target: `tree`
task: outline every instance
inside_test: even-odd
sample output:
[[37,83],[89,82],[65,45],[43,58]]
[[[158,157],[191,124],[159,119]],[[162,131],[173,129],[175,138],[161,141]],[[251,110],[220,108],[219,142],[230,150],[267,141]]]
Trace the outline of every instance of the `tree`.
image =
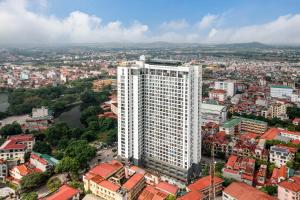
[[225,164],[222,162],[217,162],[215,165],[215,171],[218,172],[222,172],[222,168],[223,169]]
[[21,197],[21,200],[38,200],[38,194],[35,192],[30,192],[28,193],[23,193]]
[[47,184],[47,188],[52,192],[56,191],[57,190],[58,190],[61,185],[61,182],[59,178],[56,177],[51,179],[49,180],[48,180]]
[[265,186],[261,188],[261,192],[262,191],[270,195],[275,195],[277,192],[277,186],[271,186],[267,185],[269,186]]
[[37,141],[34,146],[33,149],[33,151],[43,154],[46,154],[51,155],[51,147],[48,143],[41,141]]
[[176,200],[176,197],[173,195],[169,194],[166,199],[167,200]]
[[276,167],[274,163],[269,163],[267,169],[268,174],[271,175],[272,174],[275,167]]
[[39,172],[35,173],[32,173],[25,176],[21,179],[21,189],[24,190],[30,190],[35,189],[40,186],[44,184],[48,178],[48,177],[45,173]]
[[59,143],[60,139],[64,137],[68,137],[69,132],[69,128],[70,129],[66,123],[57,123],[49,128],[45,131],[46,139],[50,144],[50,145],[55,147]]
[[70,173],[77,174],[79,169],[80,164],[79,163],[75,158],[72,158],[67,156],[65,157],[56,165],[55,172],[58,173],[66,172]]
[[226,187],[230,185],[234,180],[234,179],[223,177],[224,181],[222,184],[225,188]]
[[68,147],[66,148],[65,152],[65,156],[70,156],[68,157],[74,158],[80,163],[81,167],[85,167],[87,166],[87,162],[93,158],[96,154],[96,149],[88,144],[88,142],[84,140],[78,140],[70,143]]
[[15,122],[11,123],[13,124],[8,124],[4,126],[0,129],[0,135],[5,137],[6,136],[14,135],[22,133],[22,130],[20,124],[19,124]]

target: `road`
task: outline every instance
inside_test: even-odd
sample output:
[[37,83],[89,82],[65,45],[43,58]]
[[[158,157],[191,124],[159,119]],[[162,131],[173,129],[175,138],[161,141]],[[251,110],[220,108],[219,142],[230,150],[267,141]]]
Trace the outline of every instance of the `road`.
[[96,165],[101,162],[106,162],[110,161],[114,159],[114,156],[118,155],[117,154],[117,152],[113,152],[113,149],[116,149],[116,147],[110,147],[112,148],[102,149],[98,151],[97,152],[96,157],[89,162],[89,166],[92,167]]

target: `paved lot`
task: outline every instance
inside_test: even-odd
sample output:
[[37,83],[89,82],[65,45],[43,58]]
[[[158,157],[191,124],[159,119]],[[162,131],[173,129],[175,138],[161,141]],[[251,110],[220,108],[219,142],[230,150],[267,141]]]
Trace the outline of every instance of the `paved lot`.
[[117,152],[113,152],[113,149],[116,149],[116,147],[112,147],[110,148],[104,149],[97,151],[97,154],[95,158],[89,162],[89,166],[92,167],[98,164],[99,163],[103,162],[107,162],[113,160],[114,158],[117,154]]

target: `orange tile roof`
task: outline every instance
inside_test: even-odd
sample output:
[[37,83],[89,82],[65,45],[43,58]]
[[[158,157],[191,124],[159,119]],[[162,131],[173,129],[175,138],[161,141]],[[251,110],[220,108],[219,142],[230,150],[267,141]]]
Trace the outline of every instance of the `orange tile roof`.
[[226,164],[226,167],[234,168],[234,166],[238,158],[237,156],[233,155],[231,155],[228,160]]
[[67,185],[64,185],[62,186],[54,193],[48,197],[44,198],[46,200],[67,200],[71,199],[71,198],[79,193],[79,190],[77,189],[75,189]]
[[276,138],[276,136],[280,135],[282,133],[293,135],[297,135],[300,136],[300,132],[299,132],[284,130],[276,128],[271,128],[267,131],[260,137],[261,139],[272,140]]
[[113,183],[106,180],[104,180],[100,182],[99,185],[109,190],[116,192],[116,191],[121,187]]
[[278,170],[278,168],[274,168],[272,173],[272,177],[270,178],[274,179],[278,179],[280,177],[287,178],[287,174],[288,168],[287,169],[286,165],[282,165]]
[[288,190],[294,191],[295,192],[299,192],[300,190],[300,177],[299,177],[293,176],[295,177],[292,177],[288,180],[286,180],[278,184],[278,186],[282,187]]
[[[195,182],[187,186],[189,190],[194,191],[200,191],[206,188],[208,188],[211,184],[211,176],[209,175],[210,176],[206,176],[199,179]],[[223,179],[219,178],[220,177],[215,177],[214,180],[215,185],[220,184],[223,182]]]
[[250,186],[245,183],[233,182],[226,188],[225,188],[223,192],[227,194],[236,199],[241,200],[275,200],[275,198],[265,193],[260,191],[255,188]]
[[166,192],[175,196],[177,195],[177,192],[179,189],[177,186],[166,182],[161,182],[157,184],[156,187],[158,189],[162,191]]
[[197,191],[192,191],[185,194],[185,195],[177,199],[178,200],[200,200],[204,197],[203,194]]
[[144,175],[139,173],[134,174],[131,178],[130,176],[130,179],[122,186],[128,190],[131,190],[133,188],[140,182],[144,179]]
[[94,174],[99,175],[106,179],[114,173],[121,169],[123,166],[123,164],[117,161],[114,160],[109,163],[102,163],[96,166],[88,172]]
[[154,188],[154,187],[149,185],[148,187],[147,185],[147,187],[143,189],[142,193],[139,195],[138,200],[165,200],[168,196],[168,194],[164,192]]

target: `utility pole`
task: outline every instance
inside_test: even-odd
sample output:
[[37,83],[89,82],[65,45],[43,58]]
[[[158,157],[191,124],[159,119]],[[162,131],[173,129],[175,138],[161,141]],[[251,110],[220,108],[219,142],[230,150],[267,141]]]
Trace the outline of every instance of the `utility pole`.
[[214,141],[215,137],[213,133],[213,126],[212,128],[212,132],[213,138],[211,150],[211,155],[210,172],[210,183],[209,196],[209,200],[215,200],[216,195],[215,186],[215,147],[215,143]]

